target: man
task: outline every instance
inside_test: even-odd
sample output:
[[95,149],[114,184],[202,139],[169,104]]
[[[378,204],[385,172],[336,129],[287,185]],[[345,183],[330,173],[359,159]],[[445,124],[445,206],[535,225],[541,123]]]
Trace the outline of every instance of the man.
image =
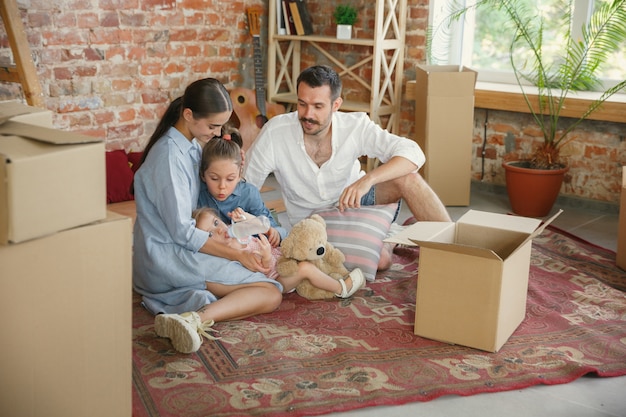
[[[297,79],[298,111],[273,117],[264,127],[248,152],[244,175],[247,181],[258,187],[262,186],[268,175],[273,172],[281,188],[289,220],[292,225],[311,214],[314,210],[335,205],[341,210],[368,205],[394,203],[403,198],[416,220],[450,221],[450,217],[440,199],[417,172],[425,161],[424,153],[414,141],[390,133],[376,124],[364,113],[358,112],[350,113],[338,112],[343,100],[341,96],[342,85],[338,74],[329,66],[313,66],[303,71]],[[378,159],[383,163],[368,173],[362,172],[358,158],[363,155]],[[385,246],[379,264],[379,269],[387,269],[391,263],[391,246]]]

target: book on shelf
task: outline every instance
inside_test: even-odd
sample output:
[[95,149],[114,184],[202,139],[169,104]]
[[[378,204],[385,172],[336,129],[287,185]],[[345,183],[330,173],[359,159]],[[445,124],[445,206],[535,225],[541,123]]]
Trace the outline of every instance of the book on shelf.
[[287,34],[286,30],[283,10],[282,5],[282,0],[271,0],[276,2],[276,7],[277,31],[278,35],[283,35]]
[[304,35],[304,27],[302,23],[297,1],[295,0],[289,0],[289,10],[292,16],[297,35]]
[[305,35],[310,35],[314,33],[312,19],[306,4],[306,0],[297,0],[297,2],[299,13],[302,23]]
[[287,35],[295,35],[297,34],[294,22],[293,17],[290,10],[289,4],[289,0],[282,0],[283,17],[285,21],[285,27]]

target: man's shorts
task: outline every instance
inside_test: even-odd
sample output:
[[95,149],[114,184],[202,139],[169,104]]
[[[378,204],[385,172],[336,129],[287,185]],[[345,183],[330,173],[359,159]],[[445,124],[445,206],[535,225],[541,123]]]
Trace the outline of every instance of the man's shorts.
[[[361,206],[371,206],[376,205],[376,195],[375,190],[376,186],[372,186],[368,192],[368,193],[362,196],[361,201]],[[396,211],[394,215],[393,222],[395,222],[399,214],[401,208],[401,204],[402,200],[398,200],[398,205]]]

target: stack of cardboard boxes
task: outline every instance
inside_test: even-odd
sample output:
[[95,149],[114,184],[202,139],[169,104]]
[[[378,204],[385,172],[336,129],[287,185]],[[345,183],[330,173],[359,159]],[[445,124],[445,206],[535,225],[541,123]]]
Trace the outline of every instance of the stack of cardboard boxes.
[[131,280],[132,232],[130,219],[106,211],[105,151],[103,142],[90,137],[52,129],[52,113],[13,102],[2,102],[0,106],[0,325],[2,341],[0,352],[0,415],[14,417],[131,416],[131,303]]

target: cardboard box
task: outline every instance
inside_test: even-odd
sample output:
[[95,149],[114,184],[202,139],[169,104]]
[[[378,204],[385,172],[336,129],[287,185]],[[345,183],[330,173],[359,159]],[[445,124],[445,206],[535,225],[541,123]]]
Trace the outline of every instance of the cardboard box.
[[474,120],[474,92],[477,73],[469,68],[452,65],[441,66],[417,65],[416,72],[415,139],[425,153],[427,159],[421,173],[446,206],[467,206],[470,202],[472,147]]
[[616,262],[617,266],[626,271],[626,165],[622,169],[622,182],[620,206],[619,216],[618,235],[617,247]]
[[[102,141],[96,138],[15,121],[15,104],[0,103],[1,116],[0,135],[0,244],[17,243],[103,219],[106,215],[105,147]],[[38,118],[27,107],[23,106],[27,119]]]
[[27,106],[18,101],[6,101],[4,102],[0,102],[0,124],[8,120],[11,120],[23,123],[45,127],[49,128],[53,128],[52,113],[50,110],[35,107]]
[[0,246],[0,327],[2,331],[2,346],[0,358],[0,415],[15,417],[96,417],[131,416],[132,344],[131,219],[110,212],[106,220],[14,245]]
[[542,220],[536,219],[470,210],[455,223],[447,222],[419,222],[386,241],[420,246],[419,265],[414,333],[420,336],[449,343],[462,345],[492,352],[499,350],[523,320],[525,316],[532,239],[539,234],[560,212],[538,228]]

